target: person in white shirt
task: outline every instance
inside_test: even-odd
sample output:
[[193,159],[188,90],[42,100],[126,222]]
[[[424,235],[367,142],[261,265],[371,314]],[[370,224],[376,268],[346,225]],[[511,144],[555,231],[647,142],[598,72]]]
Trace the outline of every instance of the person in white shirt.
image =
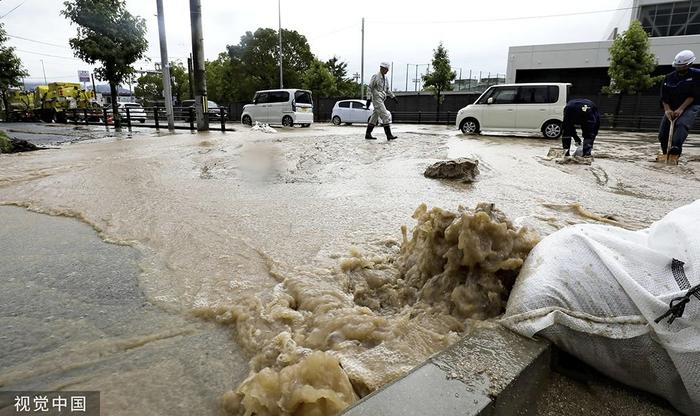
[[390,125],[392,120],[391,113],[387,110],[384,102],[388,96],[398,103],[398,101],[395,96],[391,91],[385,76],[389,70],[390,64],[383,62],[380,65],[380,69],[379,73],[373,75],[369,84],[369,93],[374,106],[374,110],[368,124],[367,130],[365,135],[365,139],[372,140],[377,140],[371,134],[375,126],[379,124],[383,126],[388,141],[398,138],[392,134]]

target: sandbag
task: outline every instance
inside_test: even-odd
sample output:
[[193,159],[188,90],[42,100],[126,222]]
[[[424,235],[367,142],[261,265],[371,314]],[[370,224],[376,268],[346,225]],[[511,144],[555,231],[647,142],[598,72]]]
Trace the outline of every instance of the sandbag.
[[501,324],[526,337],[543,337],[612,378],[629,385],[664,397],[677,409],[687,415],[700,415],[700,296],[693,296],[686,305],[683,315],[671,323],[666,319],[656,324],[654,320],[668,311],[671,300],[686,294],[690,288],[700,284],[700,199],[692,204],[676,209],[648,228],[640,231],[630,231],[610,226],[585,224],[565,228],[543,239],[531,252],[522,268],[511,294]]

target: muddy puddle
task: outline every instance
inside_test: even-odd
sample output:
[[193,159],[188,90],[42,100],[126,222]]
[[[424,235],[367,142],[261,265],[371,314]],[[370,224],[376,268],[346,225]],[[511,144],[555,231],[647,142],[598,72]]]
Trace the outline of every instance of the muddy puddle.
[[[404,374],[431,355],[457,341],[469,319],[488,319],[499,314],[522,261],[539,238],[570,224],[588,222],[638,229],[700,196],[700,183],[691,163],[677,170],[625,157],[596,158],[590,166],[560,166],[543,159],[553,142],[534,138],[464,137],[441,127],[396,126],[401,139],[391,143],[364,141],[360,128],[319,126],[271,133],[243,131],[224,134],[182,135],[72,144],[69,148],[23,157],[0,156],[0,202],[48,214],[73,217],[92,226],[104,240],[133,247],[141,253],[139,285],[148,301],[165,312],[215,322],[230,330],[232,343],[249,365],[249,376],[235,380],[236,389],[208,393],[230,414],[334,414],[361,397]],[[424,169],[437,161],[459,157],[478,158],[483,172],[473,184],[455,184],[423,178]],[[602,136],[595,149],[613,155],[630,150],[629,140],[638,144],[640,154],[651,160],[653,147],[633,137],[620,144]],[[181,414],[216,414],[220,408],[196,409],[184,402]],[[137,414],[137,409],[120,407],[109,414]],[[122,383],[138,383],[138,376],[123,376]]]

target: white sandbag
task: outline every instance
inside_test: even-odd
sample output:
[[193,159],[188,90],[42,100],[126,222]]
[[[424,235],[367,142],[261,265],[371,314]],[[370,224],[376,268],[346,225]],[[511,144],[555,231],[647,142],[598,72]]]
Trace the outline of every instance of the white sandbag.
[[680,411],[688,415],[700,415],[700,296],[694,297],[686,304],[683,316],[670,323],[665,319],[658,324],[653,321],[666,312],[672,299],[685,295],[690,288],[700,284],[700,199],[692,204],[676,209],[646,230],[629,231],[609,226],[584,224],[563,229],[542,240],[529,254],[512,291],[501,324],[527,337],[543,337],[607,375],[621,382],[662,396]]

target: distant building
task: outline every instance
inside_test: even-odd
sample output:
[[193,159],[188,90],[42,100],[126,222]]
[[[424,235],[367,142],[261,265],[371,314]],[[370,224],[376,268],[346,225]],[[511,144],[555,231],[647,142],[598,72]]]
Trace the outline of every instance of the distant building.
[[[616,34],[625,29],[621,27],[612,29],[610,39],[599,41],[577,43],[519,46],[510,47],[508,57],[507,82],[571,82],[574,86],[573,92],[577,95],[597,95],[603,86],[609,85],[610,79],[607,73],[609,64],[609,49]],[[639,20],[650,35],[651,50],[659,60],[656,74],[665,74],[672,70],[671,64],[678,51],[688,48],[700,55],[700,0],[683,1],[653,0],[633,0],[626,26],[633,20]],[[642,93],[648,95],[658,94],[658,87]]]

